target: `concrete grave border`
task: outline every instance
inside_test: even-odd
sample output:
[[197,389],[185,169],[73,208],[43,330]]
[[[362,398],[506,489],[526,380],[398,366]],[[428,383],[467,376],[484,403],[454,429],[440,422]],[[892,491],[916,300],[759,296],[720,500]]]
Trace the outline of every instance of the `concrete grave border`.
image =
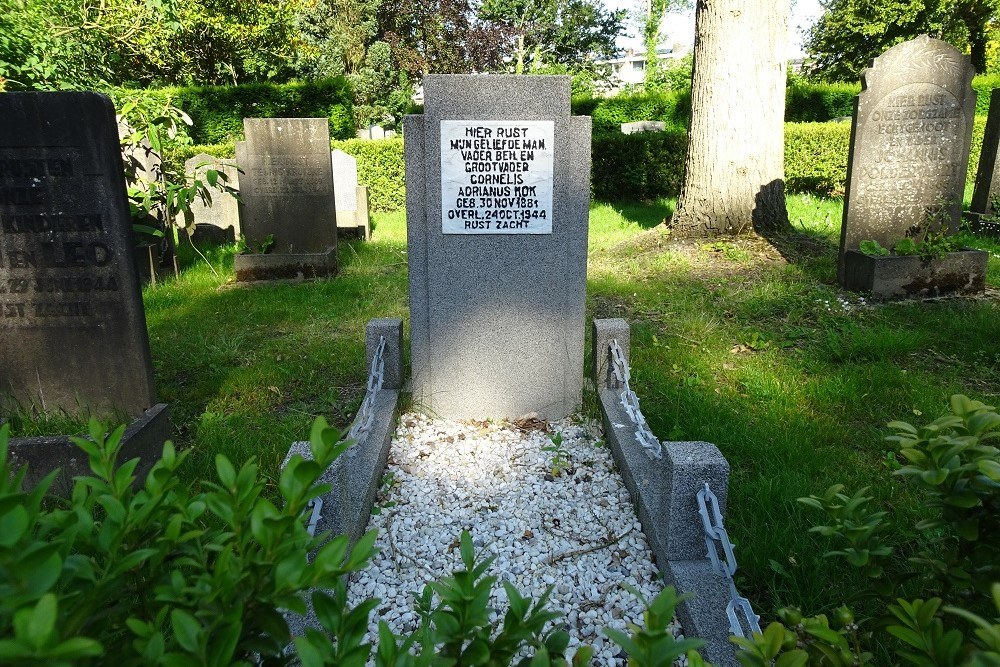
[[728,494],[729,464],[715,445],[707,442],[663,442],[662,459],[651,459],[636,438],[632,422],[624,410],[619,395],[621,388],[611,371],[609,344],[615,339],[628,361],[630,350],[630,327],[624,319],[594,319],[592,325],[593,376],[606,437],[665,582],[674,585],[680,593],[692,593],[694,597],[679,604],[677,613],[686,636],[704,639],[707,643],[703,650],[704,657],[717,666],[736,665],[736,647],[729,641],[730,631],[726,609],[730,599],[727,580],[714,572],[708,557],[704,531],[696,495],[708,483],[718,499],[720,509],[724,514]]
[[[402,320],[398,318],[371,319],[366,326],[366,363],[369,373],[380,339],[386,339],[383,354],[384,366],[382,388],[375,394],[372,407],[374,417],[368,429],[360,431],[357,442],[339,456],[321,476],[317,483],[332,485],[332,489],[321,497],[322,506],[315,533],[330,531],[331,536],[348,535],[353,544],[364,533],[387,462],[391,441],[398,416],[403,376],[403,357]],[[306,628],[320,626],[309,602],[309,614],[305,617],[289,614],[287,618],[294,636],[303,636]],[[283,469],[296,453],[309,461],[313,458],[308,440],[292,443],[282,465]]]
[[[54,469],[59,468],[60,472],[50,488],[50,493],[68,498],[73,489],[73,477],[91,474],[87,455],[72,442],[69,435],[33,437],[11,438],[8,443],[8,456],[13,468],[29,465],[23,482],[26,488],[32,488]],[[118,456],[118,465],[137,457],[141,460],[134,473],[136,477],[135,485],[142,486],[148,472],[161,455],[164,442],[170,438],[171,427],[168,404],[159,403],[148,409],[125,428]]]

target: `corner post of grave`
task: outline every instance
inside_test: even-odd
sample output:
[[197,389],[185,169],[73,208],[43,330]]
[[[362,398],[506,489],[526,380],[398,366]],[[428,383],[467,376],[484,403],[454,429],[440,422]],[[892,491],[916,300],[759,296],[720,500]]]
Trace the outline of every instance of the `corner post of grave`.
[[612,340],[617,340],[626,361],[630,361],[630,327],[624,319],[619,318],[599,319],[592,320],[592,351],[593,377],[595,388],[598,392],[606,388],[619,388],[619,384],[611,372],[610,351],[609,347]]
[[403,358],[402,353],[403,347],[402,322],[401,318],[373,318],[366,324],[366,370],[371,373],[371,366],[381,338],[385,337],[385,347],[383,351],[384,368],[383,383],[382,388],[397,391],[401,390],[403,379]]

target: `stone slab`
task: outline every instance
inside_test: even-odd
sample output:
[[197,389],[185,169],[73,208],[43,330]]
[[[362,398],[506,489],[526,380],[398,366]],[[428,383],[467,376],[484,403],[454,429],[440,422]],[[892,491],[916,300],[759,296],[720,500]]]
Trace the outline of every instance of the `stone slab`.
[[43,411],[64,410],[73,414],[84,408],[99,414],[120,411],[133,418],[156,403],[145,316],[135,269],[133,241],[115,113],[111,101],[103,94],[78,92],[0,94],[0,248],[0,400],[7,408],[32,406]]
[[699,637],[709,642],[702,654],[716,665],[736,665],[735,649],[729,641],[729,625],[725,610],[729,600],[728,586],[724,578],[714,573],[709,560],[702,521],[698,512],[697,493],[707,482],[719,501],[719,509],[724,515],[728,496],[729,464],[715,445],[705,442],[663,442],[663,459],[651,460],[635,436],[634,426],[623,408],[620,397],[622,388],[614,377],[601,368],[602,358],[606,367],[607,355],[602,352],[612,339],[617,340],[628,360],[629,354],[628,325],[621,319],[595,320],[592,329],[595,340],[593,354],[595,380],[605,436],[665,582],[674,584],[679,592],[693,594],[692,598],[681,603],[677,612],[686,635]]
[[[583,376],[584,314],[590,166],[590,118],[570,116],[568,77],[431,75],[424,78],[425,114],[405,118],[408,247],[414,404],[444,418],[518,417],[533,411],[550,420],[571,413],[580,404]],[[441,122],[447,121],[551,121],[554,139],[552,234],[443,234],[442,225]],[[514,189],[516,179],[490,186]]]
[[852,126],[845,200],[838,267],[838,280],[844,284],[845,252],[858,248],[862,240],[875,240],[889,249],[899,240],[945,224],[951,233],[958,231],[969,155],[976,99],[971,83],[974,72],[968,57],[946,42],[924,35],[892,47],[879,56],[862,75],[862,92],[856,99]]
[[335,194],[330,153],[329,124],[326,118],[246,118],[244,122],[246,141],[236,143],[237,163],[243,172],[240,176],[241,201],[239,205],[241,229],[249,247],[258,248],[273,236],[272,252],[279,254],[318,254],[337,247]]
[[991,200],[994,195],[1000,194],[1000,169],[997,168],[998,148],[1000,148],[1000,88],[994,89],[991,94],[989,110],[983,138],[972,200],[970,206],[971,212],[987,215],[995,214]]
[[[373,408],[374,418],[370,428],[323,473],[319,482],[332,485],[332,489],[321,497],[323,504],[316,530],[317,535],[328,531],[332,536],[348,535],[353,543],[363,535],[366,529],[387,462],[392,437],[399,412],[400,401],[399,390],[389,387],[389,378],[398,373],[402,352],[402,323],[400,319],[372,319],[366,327],[366,348],[369,365],[374,355],[380,336],[385,335],[387,343],[384,354],[387,381],[376,395]],[[294,636],[302,636],[307,628],[318,628],[319,624],[310,604],[307,617],[287,615]],[[296,454],[312,459],[309,442],[294,442],[290,448],[282,467]]]
[[858,251],[848,251],[845,256],[845,270],[844,287],[849,290],[867,293],[875,300],[889,300],[931,298],[943,296],[976,294],[984,292],[989,253],[981,250],[967,249],[959,252],[948,253],[945,257],[927,261],[918,256],[870,256]]
[[310,280],[333,277],[338,273],[338,258],[335,250],[332,249],[322,253],[298,254],[270,253],[266,254],[238,254],[234,256],[234,270],[237,282],[263,282],[279,280],[288,281]]
[[358,207],[356,189],[359,185],[357,159],[352,155],[335,148],[331,153],[331,160],[334,184],[336,208],[337,212],[344,211],[355,211]]
[[[39,437],[11,438],[8,444],[9,459],[14,468],[28,465],[24,480],[26,488],[31,488],[57,467],[60,471],[49,491],[66,498],[71,494],[74,476],[90,474],[88,456],[65,435]],[[119,464],[139,457],[140,462],[135,471],[136,479],[135,485],[140,486],[153,465],[161,456],[163,444],[170,438],[171,430],[168,405],[158,403],[146,411],[126,427],[118,457]]]
[[[230,236],[234,240],[241,235],[239,215],[239,205],[237,199],[231,195],[210,186],[211,202],[205,202],[198,198],[190,203],[197,234],[214,238],[222,236]],[[226,176],[225,184],[238,191],[240,186],[238,169],[234,160],[225,160],[203,153],[199,153],[185,161],[185,173],[199,178],[204,181],[206,170],[213,169]]]
[[384,370],[383,385],[384,389],[401,390],[404,376],[403,352],[403,335],[402,320],[398,318],[373,318],[366,324],[366,369],[370,372],[372,362],[380,340],[384,335],[386,343],[383,353]]

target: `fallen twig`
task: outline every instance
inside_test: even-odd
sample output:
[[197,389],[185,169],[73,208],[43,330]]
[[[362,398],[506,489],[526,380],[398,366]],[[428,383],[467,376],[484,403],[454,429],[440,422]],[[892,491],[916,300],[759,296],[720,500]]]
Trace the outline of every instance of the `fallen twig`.
[[568,551],[558,555],[552,556],[545,560],[545,564],[553,564],[561,560],[575,556],[585,554],[607,548],[619,542],[633,531],[634,527],[631,527],[620,535],[593,546],[585,548]]

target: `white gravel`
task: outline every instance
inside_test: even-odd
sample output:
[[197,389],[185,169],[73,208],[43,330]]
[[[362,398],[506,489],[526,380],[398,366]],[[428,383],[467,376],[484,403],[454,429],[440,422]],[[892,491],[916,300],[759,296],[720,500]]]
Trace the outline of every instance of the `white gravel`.
[[[663,587],[626,490],[595,422],[567,419],[550,425],[550,431],[563,434],[564,462],[560,471],[553,452],[541,450],[552,444],[547,433],[506,423],[435,421],[421,414],[404,414],[392,442],[387,473],[368,529],[378,529],[377,553],[368,569],[354,575],[348,591],[352,605],[372,595],[383,600],[370,619],[370,641],[375,641],[378,620],[385,620],[396,633],[411,633],[419,624],[411,593],[420,592],[425,582],[445,576],[461,564],[458,543],[463,528],[471,533],[480,561],[488,552],[497,556],[488,573],[510,582],[523,594],[539,597],[549,585],[554,587],[549,607],[565,612],[557,624],[564,624],[571,636],[571,649],[582,642],[593,646],[597,665],[625,665],[624,653],[600,632],[603,626],[626,630],[628,622],[641,624],[643,605],[625,587],[630,586],[651,600]],[[508,606],[499,582],[490,601],[500,619]]]

